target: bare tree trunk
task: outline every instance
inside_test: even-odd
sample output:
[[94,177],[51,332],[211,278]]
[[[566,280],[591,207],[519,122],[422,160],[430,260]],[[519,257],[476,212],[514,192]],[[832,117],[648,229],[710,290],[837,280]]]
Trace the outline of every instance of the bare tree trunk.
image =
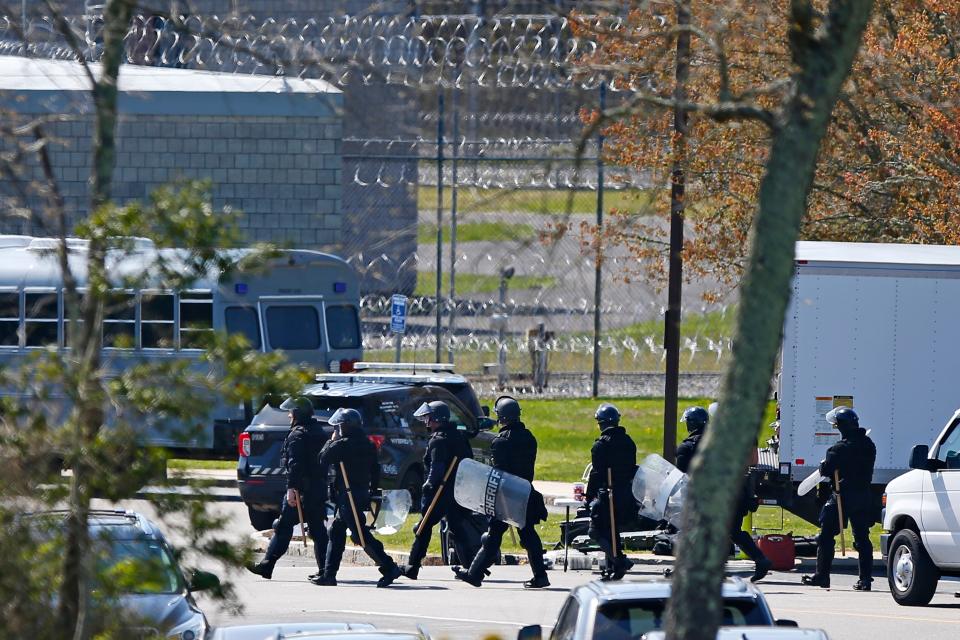
[[[71,480],[63,565],[63,581],[60,592],[58,618],[62,636],[82,640],[90,635],[88,624],[88,572],[89,538],[87,523],[90,507],[89,478],[91,472],[83,455],[84,444],[93,441],[103,424],[103,393],[100,376],[102,337],[102,296],[90,294],[84,297],[81,313],[84,320],[75,346],[76,360],[77,401],[71,418],[75,435],[70,460],[73,472]],[[95,111],[95,126],[93,144],[92,186],[90,215],[96,215],[110,200],[115,157],[115,136],[117,116],[118,75],[124,52],[123,39],[128,29],[134,5],[133,0],[108,0],[104,8],[104,50],[99,77],[92,88]],[[107,237],[91,237],[87,265],[87,287],[92,290],[105,290],[109,288],[105,266]]]
[[723,378],[720,411],[705,436],[693,465],[677,556],[677,566],[666,624],[670,640],[714,640],[721,617],[720,591],[727,554],[734,501],[743,480],[744,461],[755,442],[768,396],[789,296],[795,246],[813,177],[820,145],[843,83],[848,76],[872,7],[872,0],[831,0],[821,29],[814,31],[815,11],[808,0],[792,0],[789,38],[795,66],[795,92],[785,106],[773,137],[770,155],[760,189],[758,211],[754,223],[749,261],[741,288],[732,361]]

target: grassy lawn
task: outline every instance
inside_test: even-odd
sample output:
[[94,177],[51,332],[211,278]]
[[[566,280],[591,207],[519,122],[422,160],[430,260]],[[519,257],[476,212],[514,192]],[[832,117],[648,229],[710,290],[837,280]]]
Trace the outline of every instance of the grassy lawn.
[[169,459],[167,462],[168,469],[177,470],[200,469],[222,469],[235,470],[237,467],[237,460],[206,460],[184,459]]
[[[729,337],[733,336],[734,326],[735,307],[731,305],[725,310],[712,311],[705,313],[691,313],[683,316],[681,326],[681,337],[710,337],[714,338]],[[664,320],[659,318],[625,326],[620,328],[609,330],[608,334],[619,338],[630,337],[640,340],[652,335],[661,338],[664,333]]]
[[[591,214],[596,212],[597,200],[597,191],[571,191],[563,188],[551,189],[480,189],[472,187],[459,187],[457,193],[458,211],[483,213],[488,212],[514,212],[561,215],[569,213]],[[604,189],[604,210],[614,209],[644,213],[653,197],[653,192],[635,189]],[[423,210],[435,210],[437,206],[437,187],[424,185],[418,188],[418,209]],[[444,209],[449,210],[452,203],[452,191],[448,188],[444,188]]]
[[[500,283],[500,276],[466,273],[458,273],[456,277],[456,284],[458,293],[492,293],[498,291]],[[517,275],[509,281],[510,289],[550,288],[556,284],[556,279],[550,276],[539,276]],[[430,296],[436,294],[436,271],[418,271],[416,289],[414,295],[421,296]],[[449,273],[445,271],[442,275],[442,288],[443,292],[449,292]]]
[[[499,222],[470,222],[457,224],[457,242],[504,241],[524,242],[536,239],[537,233],[533,226],[526,224]],[[437,228],[436,224],[420,222],[417,229],[418,243],[423,244],[435,244],[436,240]],[[451,231],[449,226],[443,226],[443,243],[449,243]]]

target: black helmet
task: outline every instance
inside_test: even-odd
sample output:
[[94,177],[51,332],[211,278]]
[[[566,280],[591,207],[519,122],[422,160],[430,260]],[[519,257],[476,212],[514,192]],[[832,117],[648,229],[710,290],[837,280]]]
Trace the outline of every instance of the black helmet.
[[414,412],[414,417],[424,422],[432,420],[441,423],[447,423],[450,419],[450,411],[448,405],[442,401],[433,401],[428,403],[424,403]]
[[595,418],[601,428],[609,426],[618,426],[621,415],[618,409],[613,404],[607,403],[602,403],[595,413]]
[[826,414],[826,421],[835,426],[841,431],[851,430],[859,427],[859,418],[855,411],[851,408],[844,406],[838,406]]
[[707,410],[698,406],[686,408],[680,421],[685,423],[689,432],[696,432],[702,430],[707,426],[710,417]]
[[509,396],[500,396],[496,401],[494,407],[499,423],[508,424],[519,420],[521,413],[521,408],[517,400]]
[[302,423],[313,417],[314,413],[314,409],[310,400],[304,396],[291,396],[282,403],[279,408],[290,412],[293,416],[295,422]]
[[340,408],[327,420],[331,426],[340,427],[341,432],[362,429],[363,425],[363,421],[360,412],[352,408]]

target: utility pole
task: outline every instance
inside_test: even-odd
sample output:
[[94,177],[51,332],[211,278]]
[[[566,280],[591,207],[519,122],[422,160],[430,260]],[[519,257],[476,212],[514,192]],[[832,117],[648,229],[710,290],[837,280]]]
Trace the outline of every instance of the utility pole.
[[671,188],[670,239],[668,285],[668,303],[665,315],[664,342],[666,357],[663,444],[663,457],[671,462],[675,462],[678,409],[679,364],[682,290],[682,259],[685,194],[685,174],[688,128],[687,113],[680,105],[687,100],[686,87],[689,74],[690,44],[690,33],[687,29],[691,21],[690,0],[680,0],[677,4],[677,24],[678,28],[674,100],[673,162]]
[[436,221],[437,227],[436,254],[435,327],[436,346],[434,362],[441,362],[442,344],[442,303],[443,299],[442,284],[442,274],[443,268],[442,259],[443,223],[443,167],[444,155],[443,151],[444,139],[444,96],[442,86],[438,86],[438,113],[436,158],[437,170],[437,202]]
[[[603,213],[604,169],[602,156],[604,141],[604,137],[601,131],[598,136],[597,159],[597,178],[596,223],[597,227],[596,236],[597,243],[595,255],[594,321],[593,343],[592,390],[592,397],[597,398],[599,393],[600,363],[601,308],[602,300],[602,247]],[[602,119],[606,104],[606,82],[601,82],[599,92],[600,116]]]

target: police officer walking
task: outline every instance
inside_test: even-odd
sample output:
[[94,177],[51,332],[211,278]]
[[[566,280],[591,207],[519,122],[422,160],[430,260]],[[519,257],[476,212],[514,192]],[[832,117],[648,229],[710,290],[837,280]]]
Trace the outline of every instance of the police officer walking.
[[313,406],[308,398],[302,396],[287,398],[279,407],[289,412],[291,428],[284,441],[281,452],[281,464],[287,475],[287,490],[281,505],[280,517],[274,524],[274,533],[263,560],[248,567],[249,571],[271,580],[275,564],[288,550],[295,525],[299,522],[298,500],[314,546],[314,552],[319,574],[323,572],[328,540],[326,525],[327,477],[327,467],[320,465],[317,457],[328,438],[321,425],[313,419]]
[[[742,530],[741,523],[748,513],[755,510],[757,502],[748,478],[746,478],[738,500],[729,538],[756,564],[751,581],[755,582],[762,579],[769,573],[772,563],[762,552],[749,532]],[[686,409],[681,419],[686,425],[689,434],[677,448],[676,465],[681,472],[689,473],[690,466],[710,419],[710,413],[701,407],[695,406]]]
[[[425,423],[432,434],[426,448],[423,461],[425,476],[421,500],[421,522],[417,525],[415,538],[410,551],[408,564],[403,567],[403,574],[410,579],[417,579],[422,561],[426,554],[431,539],[433,527],[445,517],[455,539],[457,554],[459,558],[473,558],[478,550],[467,547],[468,533],[465,522],[470,513],[455,503],[452,485],[460,462],[466,458],[472,458],[472,450],[468,439],[450,420],[450,408],[442,400],[421,404],[413,416]],[[431,503],[433,508],[428,515]],[[444,484],[444,477],[449,480]]]
[[[613,404],[604,403],[596,410],[595,417],[602,435],[592,445],[591,454],[592,466],[586,490],[586,499],[590,506],[591,523],[588,533],[606,555],[606,567],[605,578],[617,580],[622,578],[633,564],[625,555],[619,538],[623,525],[634,520],[637,514],[637,508],[632,492],[632,483],[636,470],[636,445],[619,423],[621,414]],[[610,491],[613,495],[613,509],[610,508]]]
[[[859,418],[853,409],[841,406],[831,410],[825,418],[840,431],[841,439],[829,448],[819,470],[835,489],[819,514],[821,530],[817,538],[817,561],[815,574],[801,577],[803,584],[829,588],[831,567],[835,552],[835,536],[841,532],[840,513],[842,505],[844,528],[849,520],[853,532],[854,544],[859,556],[859,579],[852,588],[859,591],[870,591],[872,580],[873,548],[868,531],[876,519],[872,498],[871,485],[876,454],[876,447],[863,428],[859,427]],[[834,481],[835,473],[839,478],[839,497],[836,491]]]
[[320,464],[333,469],[335,474],[335,515],[330,527],[329,542],[323,574],[312,581],[320,586],[333,586],[337,584],[336,578],[346,543],[346,530],[350,529],[352,542],[362,547],[364,551],[377,565],[381,575],[376,587],[387,587],[402,575],[400,568],[385,551],[382,543],[374,537],[371,528],[367,526],[365,511],[369,508],[371,493],[376,494],[379,489],[379,477],[380,471],[376,447],[366,436],[361,415],[357,410],[349,408],[339,408],[328,421],[336,429],[333,438],[325,445],[320,454]]
[[[494,405],[500,427],[498,435],[491,444],[493,467],[522,478],[532,483],[537,452],[537,440],[520,419],[521,411],[519,403],[513,397],[501,396]],[[523,583],[525,588],[544,588],[550,585],[545,567],[543,546],[535,527],[536,523],[547,520],[547,512],[542,495],[532,489],[527,507],[527,522],[519,531],[520,543],[527,552],[530,566],[533,572],[533,578]],[[481,538],[481,548],[468,568],[453,567],[457,578],[477,587],[481,586],[486,570],[493,565],[500,550],[503,535],[509,528],[508,524],[499,520],[491,520],[488,530]]]

